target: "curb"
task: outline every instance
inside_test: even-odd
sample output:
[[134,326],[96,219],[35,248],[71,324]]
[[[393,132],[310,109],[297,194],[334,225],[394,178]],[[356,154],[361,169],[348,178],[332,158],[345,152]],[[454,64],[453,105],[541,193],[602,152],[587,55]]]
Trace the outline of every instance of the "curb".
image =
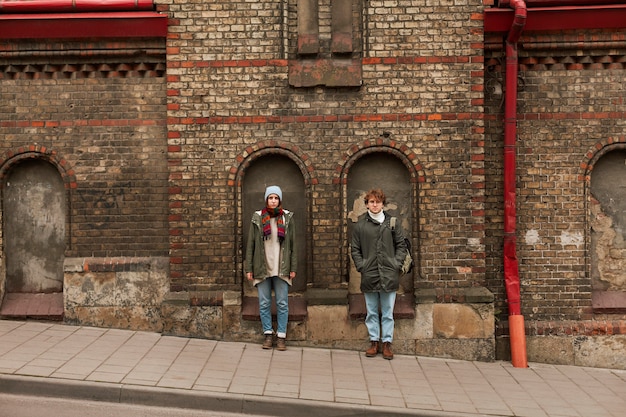
[[113,383],[69,380],[64,379],[7,375],[0,375],[0,392],[8,394],[72,399],[126,404],[239,413],[249,415],[270,415],[278,417],[292,417],[296,409],[299,417],[350,417],[387,417],[407,416],[426,417],[458,417],[479,416],[473,413],[452,413],[433,410],[410,409],[349,404],[243,394],[217,393],[205,391],[195,391]]

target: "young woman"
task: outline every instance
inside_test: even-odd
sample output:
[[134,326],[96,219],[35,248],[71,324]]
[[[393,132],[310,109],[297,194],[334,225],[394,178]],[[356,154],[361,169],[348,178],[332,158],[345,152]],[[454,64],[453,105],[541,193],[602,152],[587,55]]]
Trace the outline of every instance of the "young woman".
[[400,272],[407,250],[402,231],[398,224],[393,232],[390,223],[391,216],[382,210],[386,203],[386,197],[381,189],[372,189],[365,195],[364,200],[368,212],[361,216],[352,231],[351,246],[351,254],[357,271],[361,273],[361,290],[364,294],[366,305],[366,316],[365,323],[369,333],[370,347],[365,353],[367,357],[373,357],[378,354],[381,343],[381,323],[382,325],[382,357],[389,360],[393,359],[392,345],[394,330],[394,320],[393,313],[397,291],[399,287]]
[[282,190],[277,186],[268,186],[265,192],[265,207],[261,210],[254,213],[251,221],[247,244],[244,270],[248,279],[257,287],[261,322],[264,335],[263,349],[269,349],[273,347],[274,336],[271,307],[272,297],[272,289],[274,289],[277,311],[276,348],[281,351],[286,349],[285,343],[288,319],[288,290],[296,276],[297,264],[295,233],[295,223],[293,219],[293,213],[282,208]]

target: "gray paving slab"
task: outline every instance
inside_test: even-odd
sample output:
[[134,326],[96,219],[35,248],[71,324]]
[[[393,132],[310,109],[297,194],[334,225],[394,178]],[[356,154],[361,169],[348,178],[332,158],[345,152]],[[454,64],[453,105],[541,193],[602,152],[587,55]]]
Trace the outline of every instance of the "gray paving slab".
[[626,407],[626,371],[531,363],[527,369],[514,368],[509,362],[479,362],[397,355],[393,361],[366,357],[360,352],[329,349],[290,347],[284,352],[262,349],[256,344],[165,336],[156,333],[66,325],[61,323],[0,320],[0,392],[174,407],[219,410],[226,412],[283,416],[430,416],[434,417],[503,416],[552,417],[603,417],[622,416]]

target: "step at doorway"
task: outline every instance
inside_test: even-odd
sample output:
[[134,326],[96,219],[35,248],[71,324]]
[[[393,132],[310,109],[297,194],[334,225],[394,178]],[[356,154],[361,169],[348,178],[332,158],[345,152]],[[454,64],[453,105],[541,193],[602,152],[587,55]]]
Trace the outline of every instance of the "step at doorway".
[[63,292],[57,293],[7,293],[0,309],[0,318],[5,319],[33,319],[59,321],[63,320]]

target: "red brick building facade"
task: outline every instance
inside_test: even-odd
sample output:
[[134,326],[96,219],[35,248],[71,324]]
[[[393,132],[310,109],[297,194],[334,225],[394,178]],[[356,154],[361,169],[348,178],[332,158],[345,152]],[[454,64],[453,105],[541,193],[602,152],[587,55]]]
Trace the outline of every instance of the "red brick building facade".
[[[142,329],[227,340],[259,341],[253,288],[242,278],[244,244],[251,212],[259,208],[264,187],[276,182],[283,187],[286,207],[297,213],[301,263],[291,295],[290,344],[361,349],[367,340],[357,276],[350,263],[348,243],[352,222],[362,212],[361,195],[371,186],[381,186],[389,193],[389,211],[399,216],[411,236],[417,267],[401,284],[395,345],[399,353],[484,360],[509,359],[509,295],[505,287],[505,170],[505,100],[511,89],[506,79],[507,40],[519,6],[477,1],[454,2],[329,0],[211,1],[119,1],[101,9],[89,4],[52,0],[34,11],[18,1],[0,3],[0,174],[2,178],[2,275],[3,315],[9,316],[8,299],[22,293],[62,293],[64,319],[69,323]],[[515,234],[521,302],[529,361],[623,367],[626,317],[621,218],[624,135],[626,105],[623,100],[626,26],[605,16],[624,17],[626,10],[619,2],[528,2],[516,46]],[[52,266],[52,247],[62,250],[64,260],[58,272]],[[42,190],[59,205],[41,204],[30,189]],[[42,164],[58,172],[60,188],[49,184],[50,174]],[[27,230],[34,244],[24,246],[16,231]],[[558,12],[570,27],[550,26]],[[33,219],[55,219],[49,231]],[[33,277],[55,275],[45,287]]]

